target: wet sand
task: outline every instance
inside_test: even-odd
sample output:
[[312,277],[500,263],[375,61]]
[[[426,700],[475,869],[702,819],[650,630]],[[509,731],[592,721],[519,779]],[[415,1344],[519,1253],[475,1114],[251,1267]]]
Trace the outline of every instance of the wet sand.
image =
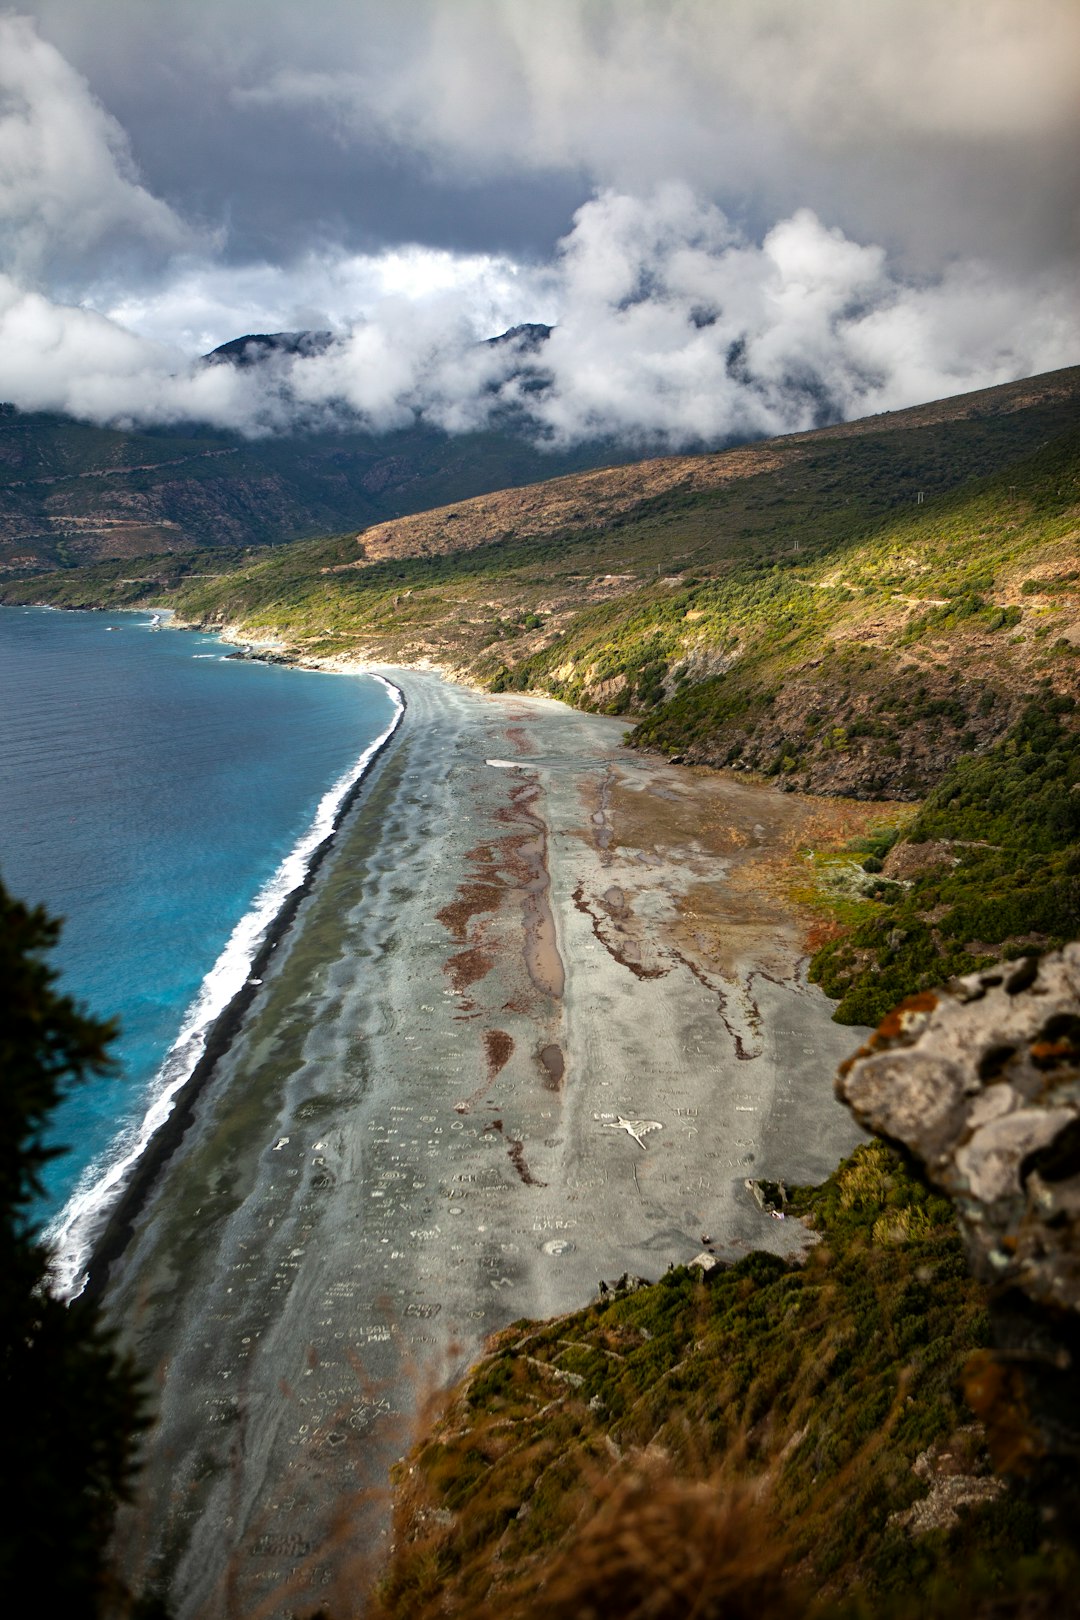
[[651,1278],[699,1253],[706,1233],[720,1255],[796,1248],[803,1228],[765,1218],[743,1186],[747,1175],[820,1180],[859,1137],[831,1090],[835,1065],[858,1044],[858,1032],[831,1024],[831,1004],[805,981],[800,929],[768,864],[823,813],[813,801],[636,755],[621,747],[623,724],[534,698],[484,696],[414,671],[383,671],[408,697],[407,718],[375,766],[264,973],[239,1034],[195,1104],[192,1124],[133,1221],[133,1236],[104,1286],[107,1309],[143,1365],[155,1373],[157,1417],[135,1507],[124,1515],[120,1552],[133,1581],[163,1583],[179,1618],[310,1612],[322,1599],[340,1615],[359,1611],[359,1589],[386,1545],[386,1468],[407,1449],[422,1396],[473,1360],[487,1335],[521,1316],[549,1316],[588,1304],[600,1281],[628,1271]]

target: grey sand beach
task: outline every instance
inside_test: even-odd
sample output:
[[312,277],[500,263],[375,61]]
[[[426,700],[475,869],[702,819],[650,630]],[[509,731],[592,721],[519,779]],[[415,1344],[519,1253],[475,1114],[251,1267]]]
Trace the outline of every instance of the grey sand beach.
[[268,970],[242,1029],[200,1098],[191,1130],[158,1179],[105,1291],[108,1313],[153,1379],[156,1419],[135,1506],[124,1513],[119,1546],[131,1580],[164,1586],[178,1618],[307,1613],[324,1601],[339,1615],[361,1612],[361,1593],[387,1545],[387,1468],[408,1449],[424,1399],[477,1356],[486,1336],[520,1317],[546,1317],[580,1307],[625,1271],[652,1279],[711,1244],[719,1256],[798,1249],[805,1229],[766,1217],[745,1188],[747,1176],[818,1181],[859,1138],[848,1114],[833,1100],[832,1075],[859,1035],[830,1023],[831,1004],[806,982],[801,933],[789,907],[759,882],[769,848],[796,836],[812,803],[723,775],[684,770],[624,749],[622,723],[537,698],[484,696],[417,671],[386,671],[409,701],[404,724],[376,764]]

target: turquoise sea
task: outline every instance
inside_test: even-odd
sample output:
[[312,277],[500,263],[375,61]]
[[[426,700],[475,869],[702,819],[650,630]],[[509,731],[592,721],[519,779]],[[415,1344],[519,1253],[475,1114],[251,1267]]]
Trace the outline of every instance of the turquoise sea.
[[60,1280],[71,1287],[84,1247],[124,1169],[168,1110],[168,1098],[197,1062],[208,1025],[245,980],[261,936],[288,893],[303,879],[310,854],[330,831],[337,807],[401,712],[397,693],[375,677],[311,672],[231,659],[216,637],[154,626],[152,614],[62,613],[47,609],[0,608],[0,876],[9,892],[66,919],[55,961],[64,989],[95,1014],[120,1018],[120,1076],[76,1087],[55,1115],[51,1135],[68,1150],[50,1163],[41,1218],[58,1249]]

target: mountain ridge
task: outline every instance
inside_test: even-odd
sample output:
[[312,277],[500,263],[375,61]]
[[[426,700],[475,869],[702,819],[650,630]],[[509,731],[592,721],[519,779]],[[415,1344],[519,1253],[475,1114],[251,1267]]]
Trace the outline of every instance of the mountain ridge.
[[[539,446],[510,419],[498,420],[487,430],[451,435],[416,421],[410,428],[381,433],[354,428],[252,437],[191,423],[155,428],[100,427],[55,413],[22,411],[0,403],[0,578],[81,566],[115,558],[171,554],[185,549],[273,545],[346,526],[369,523],[484,492],[634,456],[614,443],[597,441],[562,449]],[[230,365],[246,372],[285,359],[318,356],[336,340],[330,331],[245,333],[202,356],[203,366]],[[529,362],[552,329],[533,322],[497,335],[488,343],[517,345],[526,388],[535,368]]]
[[[1080,366],[892,412],[709,452],[648,458],[622,466],[553,477],[538,486],[520,486],[511,493],[500,491],[375,525],[357,537],[366,555],[377,561],[393,556],[422,555],[459,551],[508,536],[542,535],[590,517],[604,523],[648,497],[710,488],[726,481],[772,471],[799,460],[808,446],[875,433],[925,427],[983,416],[1009,416],[1042,404],[1049,406],[1080,400]],[[591,513],[574,510],[583,501],[592,506]],[[450,520],[458,525],[451,533],[446,526]]]
[[299,356],[317,355],[330,347],[334,340],[334,333],[321,329],[269,333],[249,333],[221,344],[202,357],[204,364],[230,363],[242,368],[255,366],[274,355]]

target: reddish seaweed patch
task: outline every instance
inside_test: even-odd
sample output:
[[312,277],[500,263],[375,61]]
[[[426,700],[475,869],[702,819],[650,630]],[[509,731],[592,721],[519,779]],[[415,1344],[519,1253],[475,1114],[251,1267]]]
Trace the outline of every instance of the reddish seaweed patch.
[[445,961],[444,968],[454,990],[459,993],[485,976],[494,965],[494,958],[489,952],[478,946],[474,946],[458,953]]
[[487,974],[494,965],[495,955],[480,918],[497,914],[508,891],[520,893],[524,931],[523,956],[533,988],[554,999],[562,997],[564,974],[549,897],[550,883],[546,857],[547,825],[531,808],[541,793],[535,781],[519,782],[509,793],[509,802],[495,809],[494,818],[505,826],[524,823],[526,828],[477,845],[467,856],[475,870],[458,888],[456,897],[436,914],[457,944],[467,947],[448,960],[444,968],[457,994]]
[[[700,966],[676,948],[672,946],[671,953],[675,960],[685,966],[699,983],[717,997],[719,1014],[725,1028],[733,1041],[736,1057],[742,1061],[751,1061],[761,1056],[761,1050],[749,1050],[741,1035],[727,1015],[728,996]],[[760,1034],[761,1015],[758,1003],[748,994],[753,975],[747,982],[747,992],[749,1003],[749,1022],[754,1030]],[[756,975],[777,985],[784,982],[763,971]]]
[[514,1049],[514,1040],[507,1032],[497,1029],[486,1030],[484,1040],[487,1059],[489,1079],[494,1079],[508,1061]]
[[[625,967],[641,980],[655,979],[666,975],[670,970],[664,967],[646,968],[640,962],[640,944],[626,936],[620,946],[616,946],[606,933],[603,924],[604,920],[591,907],[585,897],[583,886],[579,884],[572,896],[576,908],[591,919],[594,935],[616,962]],[[623,914],[630,915],[628,908]],[[612,908],[608,905],[609,916]]]
[[457,942],[464,942],[467,937],[469,924],[474,916],[493,912],[500,902],[502,891],[500,885],[495,882],[478,879],[459,886],[457,898],[435,914],[437,918]]
[[528,1186],[543,1187],[547,1185],[533,1175],[524,1157],[524,1143],[516,1138],[508,1140],[509,1156],[517,1173],[524,1184]]
[[486,1094],[494,1080],[504,1067],[513,1052],[515,1044],[513,1039],[505,1030],[489,1029],[484,1032],[484,1041],[487,1063],[487,1078],[471,1095],[455,1103],[455,1111],[460,1114],[467,1114]]
[[[534,1177],[524,1157],[524,1143],[519,1139],[507,1139],[509,1156],[520,1179],[526,1186],[545,1187],[548,1185]],[[497,1118],[484,1127],[484,1133],[495,1132],[505,1135],[502,1118]]]

